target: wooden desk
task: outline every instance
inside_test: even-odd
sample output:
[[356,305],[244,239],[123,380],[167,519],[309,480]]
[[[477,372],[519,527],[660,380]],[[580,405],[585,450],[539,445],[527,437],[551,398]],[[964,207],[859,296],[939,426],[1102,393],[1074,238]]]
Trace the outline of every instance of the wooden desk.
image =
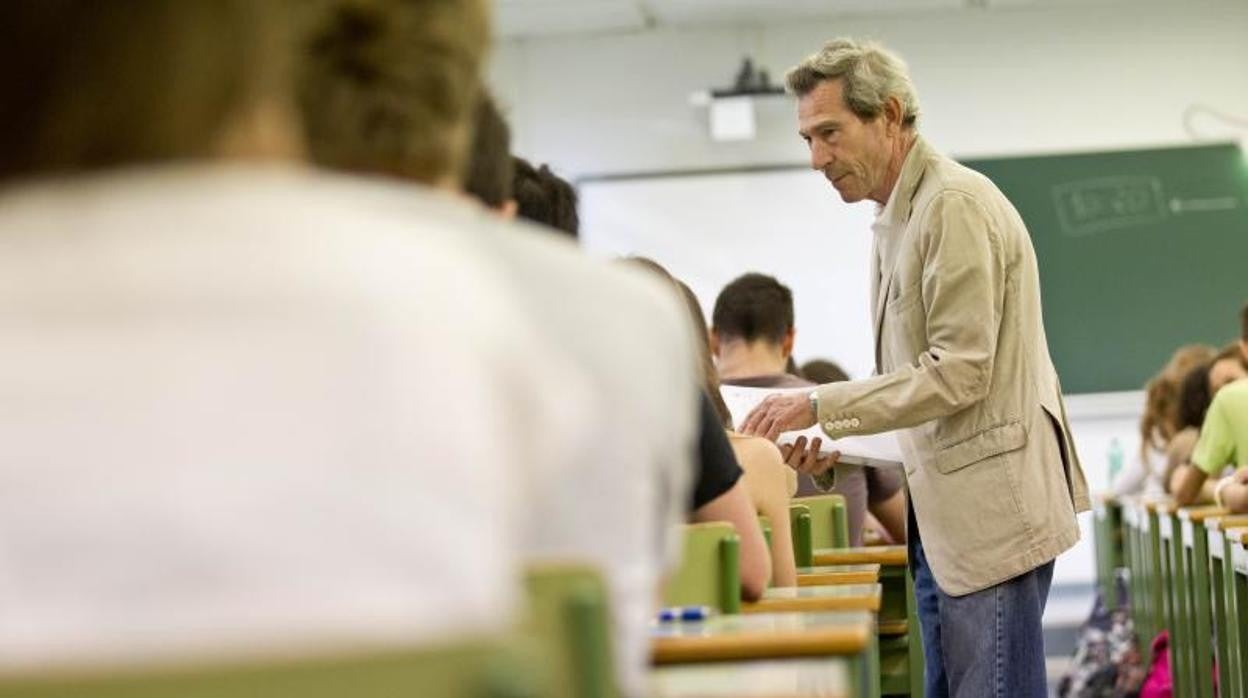
[[866,651],[874,633],[873,615],[865,611],[818,613],[778,613],[716,616],[703,621],[663,623],[656,621],[651,625],[652,657],[655,664],[669,664],[752,659],[841,656],[857,656]]
[[797,567],[798,586],[822,586],[844,584],[873,584],[879,582],[880,572],[880,565],[876,563],[864,564],[834,565],[823,566],[803,567]]
[[879,564],[883,566],[903,566],[907,564],[907,548],[903,545],[891,545],[840,549],[832,548],[821,549],[814,551],[814,565]]
[[842,584],[840,585],[785,587],[770,588],[765,592],[763,598],[756,602],[744,602],[741,609],[743,613],[809,612],[859,610],[878,612],[880,608],[882,592],[880,584]]
[[739,662],[725,662],[661,666],[651,672],[651,694],[660,698],[851,698],[851,662],[843,657],[826,657]]

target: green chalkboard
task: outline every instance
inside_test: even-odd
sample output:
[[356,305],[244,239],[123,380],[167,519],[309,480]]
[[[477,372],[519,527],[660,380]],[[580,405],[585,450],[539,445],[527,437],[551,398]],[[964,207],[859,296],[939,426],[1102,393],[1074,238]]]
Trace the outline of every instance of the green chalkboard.
[[1238,337],[1238,311],[1248,298],[1248,165],[1238,145],[1216,145],[1064,155],[968,160],[962,162],[991,178],[1017,207],[1031,234],[1039,261],[1045,325],[1052,355],[1067,394],[1140,389],[1181,343],[1202,342],[1219,345]]

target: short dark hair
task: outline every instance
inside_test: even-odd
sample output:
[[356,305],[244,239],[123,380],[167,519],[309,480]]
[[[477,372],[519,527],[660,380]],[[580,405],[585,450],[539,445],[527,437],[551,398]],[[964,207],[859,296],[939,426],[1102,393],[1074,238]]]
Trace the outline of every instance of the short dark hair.
[[483,91],[479,97],[474,114],[475,127],[464,186],[465,192],[479,200],[488,207],[498,209],[513,198],[514,163],[510,152],[511,142],[510,129],[491,96]]
[[825,359],[813,359],[803,364],[800,369],[800,375],[810,381],[821,385],[849,380],[848,374],[835,362]]
[[515,157],[514,162],[514,184],[513,191],[519,217],[539,223],[567,233],[575,239],[579,234],[579,218],[577,212],[577,194],[571,184],[556,175],[544,164],[536,169],[523,158]]
[[718,295],[713,311],[712,326],[720,337],[740,339],[750,342],[761,339],[777,344],[783,341],[794,325],[794,308],[791,290],[773,277],[759,273],[747,273],[730,282]]
[[0,157],[0,179],[70,173],[153,162],[214,157],[224,130],[237,115],[263,98],[286,97],[284,18],[274,7],[282,4],[239,0],[92,0],[41,0],[0,3]]
[[1240,313],[1241,325],[1241,339],[1248,342],[1248,302],[1246,302],[1242,308]]

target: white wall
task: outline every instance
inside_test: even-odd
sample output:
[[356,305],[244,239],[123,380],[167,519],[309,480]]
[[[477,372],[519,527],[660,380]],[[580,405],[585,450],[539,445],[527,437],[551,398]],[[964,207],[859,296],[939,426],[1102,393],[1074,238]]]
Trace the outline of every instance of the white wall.
[[[714,144],[707,137],[704,114],[688,105],[689,92],[728,84],[743,55],[750,54],[778,80],[785,69],[835,35],[858,35],[879,38],[908,59],[923,103],[922,130],[945,152],[965,156],[1099,149],[1188,142],[1181,118],[1188,105],[1204,104],[1248,118],[1248,3],[1242,0],[1137,2],[1083,2],[1026,8],[908,14],[817,23],[764,25],[750,28],[668,29],[637,34],[510,41],[496,50],[491,83],[514,124],[517,152],[552,164],[570,175],[804,161],[804,148],[793,132],[793,112],[783,99],[760,111],[759,139],[745,144]],[[1227,134],[1210,120],[1197,123],[1209,133]]]
[[[793,105],[785,98],[758,105],[759,137],[746,143],[712,143],[707,134],[704,111],[689,106],[689,93],[728,84],[741,57],[749,53],[778,80],[785,69],[834,35],[870,36],[884,42],[909,60],[922,102],[921,130],[939,149],[960,157],[1106,149],[1192,142],[1183,120],[1187,108],[1202,104],[1245,119],[1248,113],[1248,1],[1072,3],[1070,4],[842,19],[833,22],[651,31],[626,35],[532,39],[507,42],[496,52],[490,80],[513,125],[516,152],[571,176],[805,162],[804,147],[794,133]],[[649,250],[629,242],[646,239],[644,229],[613,239],[609,232],[610,202],[600,198],[585,215],[600,232],[593,244],[601,250],[653,254],[690,278],[706,306],[713,300],[714,283],[697,275],[709,254],[721,265],[738,258],[741,267],[775,271],[784,262],[762,244],[753,252],[735,242],[717,249],[677,239],[653,240]],[[1118,438],[1129,455],[1137,448],[1138,394],[1108,401],[1076,397],[1072,402],[1075,435],[1091,484],[1098,489],[1106,484],[1105,457],[1111,438]],[[1087,581],[1093,576],[1089,529],[1085,519],[1085,542],[1058,562],[1057,583]],[[1215,139],[1241,134],[1205,116],[1193,122],[1199,133]],[[836,251],[859,257],[869,230],[826,232],[854,237]],[[794,266],[819,266],[823,256],[793,254]],[[861,293],[861,287],[830,286],[832,297]],[[715,211],[707,209],[704,216],[713,231]],[[759,221],[759,242],[765,239],[765,221]],[[666,205],[681,206],[670,191]]]

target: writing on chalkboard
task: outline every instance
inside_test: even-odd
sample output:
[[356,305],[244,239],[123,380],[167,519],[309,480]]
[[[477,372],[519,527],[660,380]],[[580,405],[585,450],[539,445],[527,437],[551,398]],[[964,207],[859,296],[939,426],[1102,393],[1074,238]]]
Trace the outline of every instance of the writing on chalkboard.
[[1155,223],[1167,218],[1169,206],[1163,195],[1161,182],[1157,177],[1123,175],[1065,182],[1051,188],[1061,230],[1068,235],[1079,236]]

